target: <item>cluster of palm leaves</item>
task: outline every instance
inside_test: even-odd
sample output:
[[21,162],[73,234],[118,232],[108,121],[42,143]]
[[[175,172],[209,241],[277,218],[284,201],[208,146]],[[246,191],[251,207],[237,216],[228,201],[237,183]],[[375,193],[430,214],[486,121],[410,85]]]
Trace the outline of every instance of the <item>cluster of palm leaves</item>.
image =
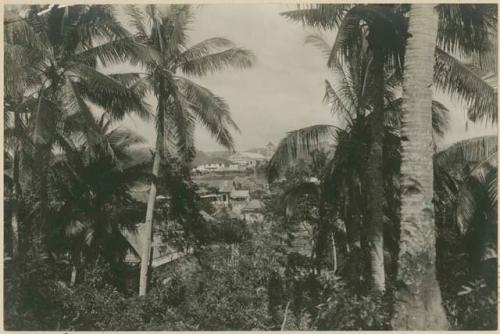
[[[6,193],[11,201],[12,254],[15,258],[29,251],[35,256],[46,258],[70,255],[71,264],[76,267],[99,256],[114,261],[122,260],[127,244],[120,231],[129,229],[142,220],[137,214],[143,207],[130,196],[130,187],[140,180],[152,180],[144,168],[150,163],[138,163],[130,148],[144,141],[131,131],[122,129],[116,124],[126,116],[132,115],[155,122],[157,133],[154,176],[158,175],[160,156],[177,155],[185,165],[194,155],[193,134],[196,122],[206,127],[219,143],[233,149],[232,129],[237,129],[226,102],[209,90],[181,74],[200,77],[228,67],[247,68],[254,63],[254,54],[223,38],[212,38],[190,46],[187,31],[194,18],[193,9],[187,5],[125,7],[126,23],[134,31],[127,31],[113,6],[101,5],[39,6],[9,7],[5,23],[5,90],[4,109],[5,127]],[[107,66],[126,63],[131,72],[110,73]],[[156,101],[156,111],[152,110],[148,102],[152,96]]]
[[[318,28],[336,30],[335,42],[331,45],[320,35],[307,36],[306,42],[318,47],[327,59],[327,65],[333,76],[333,81],[326,81],[325,100],[339,121],[339,126],[324,124],[311,126],[289,132],[281,142],[269,165],[268,176],[271,182],[279,177],[286,168],[302,159],[313,161],[313,153],[322,150],[328,154],[330,160],[316,176],[321,182],[303,184],[288,192],[284,199],[292,205],[297,196],[314,196],[320,208],[331,206],[335,210],[319,219],[316,246],[327,245],[319,239],[337,234],[334,223],[339,219],[344,223],[350,250],[361,247],[367,256],[357,261],[365,261],[370,277],[366,277],[375,291],[383,291],[385,287],[385,275],[396,271],[384,267],[396,262],[398,250],[401,190],[400,182],[401,144],[405,139],[402,88],[410,5],[370,5],[324,4],[314,5],[283,13],[284,17]],[[434,88],[465,104],[469,121],[484,121],[496,124],[497,106],[496,72],[496,7],[473,5],[437,5],[439,23],[435,49]],[[455,222],[463,234],[482,236],[474,239],[484,260],[496,252],[496,231],[496,211],[497,157],[496,136],[465,141],[435,154],[435,201],[437,214],[440,218],[437,224],[441,228],[444,220]],[[432,101],[432,133],[435,152],[437,140],[445,134],[450,112],[440,101]],[[320,248],[316,250],[316,256],[324,256],[325,251]]]

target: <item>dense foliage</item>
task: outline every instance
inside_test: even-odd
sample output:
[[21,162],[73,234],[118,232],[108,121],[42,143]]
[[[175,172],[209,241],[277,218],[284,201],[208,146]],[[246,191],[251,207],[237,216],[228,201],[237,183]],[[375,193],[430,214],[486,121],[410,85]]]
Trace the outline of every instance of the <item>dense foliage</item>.
[[[283,14],[288,18],[319,28],[338,30],[333,47],[318,35],[308,36],[307,42],[320,48],[335,79],[326,83],[325,101],[339,118],[340,125],[316,125],[288,132],[268,164],[255,166],[252,178],[234,180],[235,189],[255,188],[249,194],[263,203],[262,221],[248,222],[229,208],[221,209],[200,199],[200,186],[191,179],[189,164],[195,152],[194,131],[196,122],[207,128],[220,144],[232,150],[234,145],[230,129],[238,129],[224,100],[191,80],[228,67],[249,68],[254,62],[253,54],[224,38],[212,38],[188,47],[188,28],[194,16],[190,5],[128,6],[125,11],[133,33],[123,27],[111,6],[26,6],[21,17],[18,8],[7,8],[6,29],[4,127],[6,142],[4,152],[5,264],[4,289],[5,329],[15,330],[390,330],[401,282],[398,278],[402,219],[401,204],[409,193],[420,192],[421,184],[400,185],[405,141],[403,82],[410,5],[321,5],[306,6]],[[433,181],[428,190],[433,197],[432,232],[436,231],[436,243],[421,252],[437,255],[429,274],[436,275],[450,328],[460,330],[496,330],[497,326],[497,136],[468,139],[437,152],[436,144],[446,131],[449,111],[442,103],[429,99],[429,128],[424,130],[432,134],[432,168],[426,171]],[[496,88],[486,80],[496,68],[496,55],[490,60],[497,16],[495,7],[470,5],[439,5],[434,77],[435,87],[466,104],[469,121],[487,120],[496,124]],[[156,97],[155,124],[157,139],[153,152],[139,146],[144,140],[119,126],[120,119],[134,113],[148,120],[151,111],[145,100],[149,91]],[[147,255],[152,237],[160,236],[165,247],[184,253],[181,258],[153,269],[128,236],[140,235]],[[108,73],[101,68],[127,62],[138,73]],[[146,270],[139,279],[139,267],[126,261],[127,254],[137,256]],[[146,211],[153,233],[139,234]],[[267,170],[268,184],[256,181]],[[137,296],[137,285],[143,285],[146,296]]]

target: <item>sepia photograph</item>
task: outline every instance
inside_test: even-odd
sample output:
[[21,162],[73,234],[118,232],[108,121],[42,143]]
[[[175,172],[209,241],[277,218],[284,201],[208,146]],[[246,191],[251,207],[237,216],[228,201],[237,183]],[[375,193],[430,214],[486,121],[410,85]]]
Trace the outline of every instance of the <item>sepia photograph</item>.
[[497,3],[253,3],[207,3],[95,4],[82,2],[77,4],[3,4],[3,329],[10,331],[232,331],[450,330],[491,331],[498,329],[497,196],[498,46]]

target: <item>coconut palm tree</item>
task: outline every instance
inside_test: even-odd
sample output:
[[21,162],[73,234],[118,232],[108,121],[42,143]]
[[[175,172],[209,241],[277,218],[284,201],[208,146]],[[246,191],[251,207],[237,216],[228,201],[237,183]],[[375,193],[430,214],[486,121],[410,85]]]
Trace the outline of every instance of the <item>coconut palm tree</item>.
[[336,272],[337,264],[335,238],[331,238],[334,231],[333,227],[326,214],[328,204],[325,193],[328,189],[324,186],[326,165],[328,161],[327,156],[328,152],[317,150],[310,153],[311,161],[304,167],[308,167],[306,172],[309,176],[302,176],[298,178],[298,181],[293,181],[290,186],[287,186],[282,198],[285,210],[284,215],[287,221],[291,223],[291,219],[297,216],[300,200],[313,199],[305,204],[309,210],[305,217],[305,222],[311,224],[313,230],[311,242],[313,246],[311,258],[315,263],[316,271],[320,272],[327,248],[326,242],[329,240],[333,243],[334,251],[332,255],[333,269]]
[[97,150],[90,145],[84,133],[72,133],[68,135],[57,134],[57,146],[61,147],[64,153],[55,156],[51,165],[51,187],[54,191],[54,203],[51,207],[51,211],[49,244],[56,253],[63,254],[69,251],[72,265],[71,285],[75,284],[78,272],[84,264],[94,260],[99,257],[109,262],[113,269],[117,269],[123,260],[129,244],[123,234],[124,230],[133,230],[141,215],[142,207],[132,199],[129,193],[131,185],[145,175],[143,165],[135,163],[130,151],[131,146],[142,143],[142,139],[129,130],[113,127],[111,119],[106,113],[94,121],[109,143],[109,148],[101,148]]
[[[468,113],[471,120],[494,120],[497,116],[496,89],[480,80],[482,76],[491,72],[485,69],[492,69],[496,73],[497,44],[496,33],[497,9],[495,5],[485,4],[443,4],[436,7],[439,14],[438,34],[436,39],[434,83],[437,88],[447,93],[455,99],[469,105],[470,109]],[[406,46],[404,41],[407,35],[408,21],[400,16],[408,17],[410,6],[405,4],[384,6],[337,4],[320,4],[316,5],[306,5],[299,9],[281,13],[287,18],[316,28],[338,30],[336,46],[325,52],[329,57],[328,65],[333,64],[340,54],[354,50],[350,43],[356,33],[357,26],[361,25],[367,29],[372,25],[380,24],[388,29],[387,24],[398,25],[388,32],[395,38],[387,38],[382,48],[392,54],[392,66],[401,66],[403,62],[402,56],[405,51],[396,49]],[[377,38],[373,34],[377,32],[372,29],[372,40]]]
[[[447,53],[451,51],[473,51],[480,52],[485,51],[484,43],[485,37],[490,30],[491,13],[483,14],[492,8],[483,7],[451,5],[452,6],[439,6],[441,22],[437,44],[445,50],[437,48],[435,78],[438,87],[458,96],[472,105],[469,114],[485,114],[493,115],[492,110],[496,110],[496,96],[489,87],[484,93],[489,98],[480,98],[481,93],[474,72],[466,69],[454,58]],[[409,9],[405,6],[397,5],[393,6],[351,5],[313,5],[312,8],[300,9],[283,14],[294,20],[298,20],[310,25],[326,28],[338,28],[337,40],[340,47],[333,47],[331,53],[331,59],[335,59],[335,55],[341,50],[349,50],[354,48],[346,47],[360,24],[365,25],[370,32],[369,39],[375,52],[374,64],[382,64],[383,55],[397,55],[392,58],[396,68],[401,68],[407,22],[402,15]],[[369,187],[367,194],[371,199],[368,203],[368,216],[371,220],[372,232],[372,244],[376,245],[382,243],[381,236],[381,212],[378,208],[381,190],[380,177],[382,153],[380,149],[383,140],[381,132],[382,122],[372,122],[371,135],[375,141],[370,150],[371,158],[367,170],[367,183],[378,183]],[[458,33],[450,33],[452,25],[457,28],[460,23],[459,17],[465,17],[465,26],[474,28],[475,35],[474,40],[470,38],[464,43],[455,42],[461,37],[469,38],[470,30],[456,29]],[[379,251],[374,246],[372,256],[373,269],[382,267],[376,263],[384,262]],[[380,121],[382,105],[379,98],[374,105],[374,113]],[[381,275],[374,275],[375,289],[380,290],[381,284]],[[380,81],[375,87],[383,87]],[[389,33],[395,38],[386,38]],[[382,66],[374,66],[380,71]],[[376,77],[381,78],[381,71]],[[384,95],[379,91],[379,96]]]
[[447,329],[448,325],[444,309],[441,303],[441,296],[435,269],[435,239],[433,197],[433,149],[431,132],[432,126],[432,116],[428,111],[431,107],[434,52],[438,28],[438,17],[432,5],[412,5],[409,27],[410,38],[407,43],[405,65],[403,113],[401,172],[401,226],[398,278],[406,288],[396,291],[395,313],[392,322],[393,328],[398,330],[409,329]]
[[[392,110],[399,110],[401,101],[393,96],[394,87],[398,86],[400,81],[400,74],[397,65],[393,68],[389,75],[385,74],[381,83],[377,67],[373,65],[373,48],[367,41],[369,35],[360,28],[357,35],[349,30],[352,42],[358,46],[350,46],[349,53],[342,54],[343,64],[332,53],[334,49],[343,49],[337,45],[344,43],[342,38],[331,47],[321,35],[311,35],[306,38],[306,42],[317,46],[328,59],[328,63],[335,75],[334,86],[327,80],[325,100],[332,106],[332,112],[339,114],[342,122],[347,124],[350,129],[362,136],[357,138],[367,152],[358,162],[368,167],[359,169],[358,182],[365,184],[363,194],[367,194],[367,212],[372,209],[381,215],[380,222],[384,220],[384,196],[379,195],[384,193],[383,174],[383,167],[375,168],[371,165],[382,158],[382,149],[386,125],[399,126],[399,122],[393,123],[398,112],[387,114]],[[380,291],[385,288],[383,225],[374,224],[370,218],[374,213],[365,212],[361,214],[357,209],[361,216],[368,216],[364,225],[370,229],[368,236],[368,241],[370,252],[370,264],[372,275],[372,284],[375,290]],[[290,149],[294,139],[298,143],[305,139],[305,151],[317,148],[314,139],[328,140],[332,138],[324,138],[323,134],[329,134],[330,126],[324,127],[317,125],[300,131],[291,132],[288,137],[287,152],[294,153]],[[270,164],[272,172],[281,165],[286,165],[287,161],[280,161],[273,159]],[[444,107],[436,101],[433,105],[434,115],[439,116]],[[375,112],[375,105],[381,96],[384,105],[382,112]],[[381,93],[376,89],[386,81],[386,89]],[[374,156],[374,146],[380,146],[379,152]],[[436,124],[437,131],[442,131],[442,124]],[[399,55],[393,54],[393,62],[397,61]],[[379,184],[374,186],[375,179],[380,179]],[[276,157],[284,157],[281,153],[277,152]],[[382,173],[375,178],[373,172]],[[379,129],[381,124],[383,130],[374,130],[374,126]],[[382,136],[373,136],[382,131]],[[374,196],[376,199],[374,206],[372,202]],[[383,189],[377,192],[372,189]],[[372,192],[378,193],[376,197]],[[356,230],[360,230],[361,224]],[[354,129],[364,129],[359,131]],[[357,243],[359,247],[359,237]]]
[[157,101],[155,120],[157,137],[152,172],[152,179],[145,219],[145,239],[141,267],[139,294],[143,296],[146,292],[151,244],[151,236],[153,215],[156,195],[156,185],[161,157],[167,149],[167,143],[173,144],[183,161],[187,162],[194,154],[193,132],[196,121],[206,127],[219,143],[229,149],[233,149],[233,140],[229,129],[238,129],[230,115],[228,106],[224,100],[180,73],[191,76],[202,76],[228,67],[249,68],[254,62],[254,55],[247,50],[237,47],[230,41],[224,38],[211,38],[188,47],[187,30],[193,19],[192,7],[185,5],[176,5],[162,6],[148,5],[142,10],[134,6],[128,6],[127,11],[130,22],[136,31],[136,40],[147,47],[155,55],[155,59],[146,59],[142,63],[147,72],[144,78]]
[[[446,329],[448,325],[443,307],[435,270],[435,237],[433,195],[433,163],[430,136],[432,125],[432,118],[427,109],[432,100],[431,86],[434,75],[434,60],[440,60],[434,54],[436,42],[444,47],[446,51],[460,52],[467,55],[480,52],[488,47],[488,31],[496,25],[496,11],[473,14],[474,6],[438,6],[437,10],[431,5],[412,5],[410,13],[409,33],[411,37],[407,41],[403,90],[403,112],[401,182],[402,191],[401,206],[401,222],[400,251],[398,265],[398,280],[401,284],[396,293],[396,303],[395,312],[392,322],[394,329]],[[449,89],[456,88],[463,92],[463,86],[454,84]],[[446,29],[456,29],[456,34],[448,35]],[[481,98],[481,94],[477,94],[476,100]],[[472,108],[480,103],[474,102]],[[425,31],[420,28],[426,26]],[[438,56],[443,54],[436,52]]]
[[[363,175],[364,183],[368,184],[366,191],[366,215],[371,232],[369,238],[372,278],[372,286],[375,291],[383,291],[385,287],[385,281],[383,251],[383,195],[383,173],[382,148],[384,140],[384,124],[385,68],[391,68],[397,71],[401,70],[402,51],[404,44],[404,21],[395,5],[319,5],[312,8],[283,13],[287,17],[305,22],[314,26],[338,29],[336,40],[330,52],[325,51],[329,56],[328,63],[329,67],[343,59],[359,53],[367,53],[368,62],[362,67],[350,60],[352,66],[366,72],[365,76],[372,82],[370,89],[373,94],[369,95],[370,99],[364,102],[372,108],[372,120],[369,124],[369,130],[371,139],[368,148],[368,163]],[[356,71],[351,71],[352,75],[356,81]],[[369,87],[361,86],[363,90]],[[358,83],[363,80],[358,78]]]
[[43,256],[47,254],[43,249],[45,244],[42,240],[47,227],[47,217],[49,200],[47,191],[48,163],[55,140],[55,133],[65,128],[65,124],[68,120],[85,132],[91,145],[107,145],[105,140],[94,126],[89,101],[118,117],[133,110],[144,116],[148,112],[142,102],[141,92],[131,89],[132,81],[126,81],[119,75],[114,77],[104,74],[97,69],[98,62],[104,65],[121,61],[141,55],[141,47],[133,41],[115,18],[110,6],[66,6],[62,7],[55,5],[41,12],[38,7],[32,7],[23,19],[12,22],[6,26],[5,42],[5,78],[11,82],[20,79],[17,85],[26,88],[22,94],[9,94],[16,113],[28,110],[30,115],[26,126],[31,136],[34,147],[34,158],[37,168],[32,172],[39,199],[39,223],[35,227],[38,231],[34,240],[35,248],[41,250],[34,253]]
[[[464,241],[468,238],[470,242],[474,263],[478,263],[497,258],[497,232],[497,158],[498,154],[497,141],[497,136],[487,136],[485,137],[478,137],[461,141],[435,154],[434,161],[436,179],[435,183],[436,193],[435,197],[436,211],[442,214],[451,213],[450,220],[459,232],[459,236],[465,236]],[[435,221],[439,227],[449,222]]]

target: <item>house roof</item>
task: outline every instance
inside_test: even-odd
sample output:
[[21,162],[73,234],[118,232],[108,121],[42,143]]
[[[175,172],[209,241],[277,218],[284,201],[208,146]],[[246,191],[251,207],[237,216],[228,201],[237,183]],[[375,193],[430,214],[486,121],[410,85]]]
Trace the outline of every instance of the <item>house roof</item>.
[[227,218],[232,219],[239,219],[240,217],[234,212],[233,211],[226,208],[223,209],[218,211],[215,215],[216,218],[221,219]]
[[218,157],[214,157],[212,158],[208,158],[207,160],[200,164],[194,166],[201,166],[206,165],[217,164],[221,165],[228,166],[232,164],[231,161],[228,160],[223,158]]
[[252,199],[242,210],[242,212],[249,212],[258,211],[262,209],[263,207],[263,205],[261,201],[256,199]]
[[205,221],[205,222],[209,222],[216,223],[218,222],[217,219],[213,218],[213,217],[203,210],[201,210],[200,213],[202,217]]
[[233,191],[234,189],[232,182],[226,181],[219,185],[219,192],[229,193]]
[[223,194],[206,194],[204,195],[200,195],[200,198],[204,199],[207,198],[218,198],[223,196]]
[[233,198],[245,198],[249,197],[249,191],[247,190],[233,190],[230,195],[232,199]]

